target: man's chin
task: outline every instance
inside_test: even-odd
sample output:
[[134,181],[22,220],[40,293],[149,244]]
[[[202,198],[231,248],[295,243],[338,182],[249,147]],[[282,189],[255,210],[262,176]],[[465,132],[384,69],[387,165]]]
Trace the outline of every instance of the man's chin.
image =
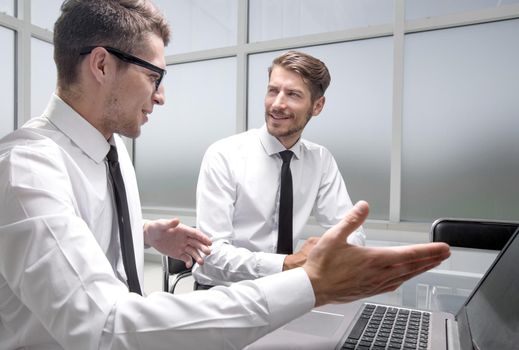
[[289,136],[292,134],[291,130],[284,127],[273,125],[272,124],[267,122],[267,129],[270,135],[277,137],[284,137]]
[[120,135],[131,139],[134,139],[140,136],[141,132],[141,127],[137,128],[139,129],[133,130],[126,130],[119,132]]

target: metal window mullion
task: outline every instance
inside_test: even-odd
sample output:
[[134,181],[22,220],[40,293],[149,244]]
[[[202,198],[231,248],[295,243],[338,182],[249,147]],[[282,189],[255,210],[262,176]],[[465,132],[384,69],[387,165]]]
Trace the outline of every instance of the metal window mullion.
[[405,25],[405,33],[413,33],[432,30],[444,29],[462,26],[482,24],[485,23],[519,18],[519,4],[514,4],[512,5],[506,5],[469,12],[419,19],[407,21]]
[[31,7],[30,0],[19,0],[17,3],[17,9],[18,17],[21,21],[21,25],[16,34],[15,42],[16,48],[15,52],[16,56],[15,62],[16,66],[16,86],[15,94],[16,98],[15,109],[15,127],[18,128],[30,119],[31,115],[31,27]]
[[248,16],[249,0],[244,1],[238,1],[237,41],[236,60],[237,60],[236,67],[237,68],[236,81],[236,134],[246,130],[247,126],[247,104],[248,72],[248,55],[245,48],[248,40]]
[[404,48],[405,8],[404,0],[395,0],[394,4],[395,8],[394,28],[393,39],[393,95],[392,118],[391,164],[390,167],[390,194],[389,221],[395,223],[400,222],[401,208],[401,187],[402,181],[401,177],[402,169],[402,128],[403,106],[403,90],[404,68]]

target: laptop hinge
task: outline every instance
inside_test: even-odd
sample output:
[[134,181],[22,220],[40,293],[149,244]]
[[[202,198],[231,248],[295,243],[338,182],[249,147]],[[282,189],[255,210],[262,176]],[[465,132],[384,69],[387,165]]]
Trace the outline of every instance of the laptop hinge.
[[459,339],[459,335],[457,323],[455,320],[450,319],[446,319],[446,323],[447,345],[447,349],[450,350],[460,350],[461,348]]

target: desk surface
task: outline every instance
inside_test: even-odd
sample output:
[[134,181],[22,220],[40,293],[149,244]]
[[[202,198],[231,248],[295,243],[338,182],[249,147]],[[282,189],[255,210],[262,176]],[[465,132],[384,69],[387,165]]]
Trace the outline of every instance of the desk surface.
[[[452,256],[436,268],[420,275],[406,282],[394,292],[381,294],[353,304],[333,305],[327,305],[317,309],[313,312],[293,321],[279,330],[276,339],[270,334],[259,340],[250,347],[254,349],[292,349],[291,344],[293,337],[304,337],[306,342],[304,346],[297,346],[298,349],[333,349],[338,341],[336,335],[329,337],[320,337],[312,336],[312,329],[307,330],[309,334],[290,332],[295,325],[301,326],[317,313],[329,314],[332,319],[334,315],[348,313],[357,308],[364,301],[435,311],[442,311],[456,313],[482,277],[497,255],[498,251],[488,251],[469,249],[451,248]],[[373,246],[389,246],[388,242],[369,242]],[[350,318],[344,322],[352,322]],[[279,337],[280,332],[284,337]]]

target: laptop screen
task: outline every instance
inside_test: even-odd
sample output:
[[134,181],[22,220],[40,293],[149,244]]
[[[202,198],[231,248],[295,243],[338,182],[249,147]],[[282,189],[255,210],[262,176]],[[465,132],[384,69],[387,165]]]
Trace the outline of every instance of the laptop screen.
[[492,265],[458,314],[458,323],[461,335],[470,335],[472,339],[472,348],[469,344],[471,339],[464,336],[466,342],[462,342],[462,349],[471,348],[483,350],[508,349],[517,349],[519,344],[519,229],[518,229]]

